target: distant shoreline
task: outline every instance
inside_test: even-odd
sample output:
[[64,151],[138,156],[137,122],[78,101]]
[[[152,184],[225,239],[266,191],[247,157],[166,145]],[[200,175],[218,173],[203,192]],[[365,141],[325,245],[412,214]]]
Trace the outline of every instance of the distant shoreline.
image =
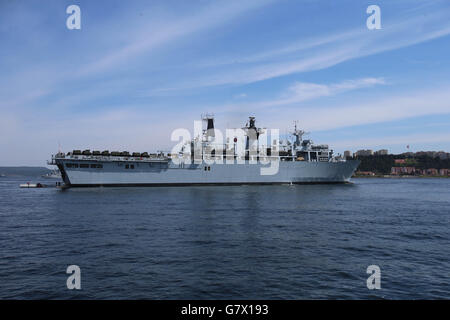
[[10,166],[8,167],[4,166],[0,166],[0,177],[26,176],[37,176],[49,173],[51,170],[47,168],[43,167],[23,166]]

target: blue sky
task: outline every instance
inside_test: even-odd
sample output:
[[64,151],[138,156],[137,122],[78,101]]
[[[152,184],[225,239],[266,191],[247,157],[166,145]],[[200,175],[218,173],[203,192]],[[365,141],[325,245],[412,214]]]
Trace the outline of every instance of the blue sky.
[[[170,133],[177,128],[193,129],[193,122],[206,112],[215,113],[217,128],[242,127],[249,115],[256,116],[258,125],[287,131],[296,119],[316,143],[329,143],[335,151],[388,148],[392,153],[402,153],[409,144],[412,151],[450,149],[450,0],[331,1],[302,0],[190,1],[4,1],[0,5],[0,165],[43,165],[60,146],[66,152],[73,149],[147,151],[170,150],[175,143],[170,141]],[[81,7],[81,30],[68,30],[66,9],[71,3]],[[368,30],[366,7],[376,3],[381,9],[381,30]]]

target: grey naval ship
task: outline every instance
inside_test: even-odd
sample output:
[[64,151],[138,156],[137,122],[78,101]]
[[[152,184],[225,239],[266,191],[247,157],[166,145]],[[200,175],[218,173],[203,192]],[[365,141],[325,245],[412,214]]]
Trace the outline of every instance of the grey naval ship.
[[264,128],[257,128],[255,118],[251,116],[245,126],[238,130],[243,134],[225,138],[227,142],[219,146],[215,141],[214,117],[210,114],[202,117],[202,125],[197,136],[184,142],[177,152],[165,153],[134,152],[75,150],[67,153],[57,152],[47,164],[58,166],[65,187],[124,186],[172,186],[197,185],[281,184],[318,183],[347,183],[359,164],[359,160],[348,160],[333,155],[333,151],[326,145],[317,145],[308,139],[303,139],[304,131],[295,128],[285,141],[269,138],[271,142],[269,146],[258,143],[261,138],[268,130]]

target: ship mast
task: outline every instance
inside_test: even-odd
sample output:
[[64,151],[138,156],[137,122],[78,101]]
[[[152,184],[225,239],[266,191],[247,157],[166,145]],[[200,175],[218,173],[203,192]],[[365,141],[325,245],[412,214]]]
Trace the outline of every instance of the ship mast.
[[296,138],[294,144],[294,148],[296,148],[300,146],[301,144],[302,138],[305,133],[306,135],[306,132],[297,128],[298,120],[295,120],[294,123],[294,132],[291,134]]
[[[259,155],[259,146],[258,144],[259,136],[265,132],[265,128],[257,128],[256,125],[256,121],[254,116],[249,116],[249,120],[246,124],[242,129],[244,130],[246,136],[245,155],[246,159],[249,159],[250,153],[250,152],[255,155]],[[256,143],[256,147],[255,149],[255,145]]]

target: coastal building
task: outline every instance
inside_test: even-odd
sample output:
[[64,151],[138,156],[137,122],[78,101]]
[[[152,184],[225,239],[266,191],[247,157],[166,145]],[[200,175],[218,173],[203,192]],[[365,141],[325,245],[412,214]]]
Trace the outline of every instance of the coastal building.
[[344,157],[345,159],[353,157],[352,156],[352,155],[351,151],[347,151],[349,150],[345,151],[344,152]]
[[448,169],[440,169],[439,171],[439,175],[442,176],[448,176],[450,172],[450,170]]
[[363,176],[375,176],[375,173],[371,171],[358,171],[354,174],[358,175]]
[[377,151],[376,150],[375,155],[387,155],[389,154],[387,149],[381,149]]
[[391,170],[391,174],[394,175],[398,175],[409,174],[409,175],[417,173],[416,172],[416,168],[414,167],[392,167]]
[[368,149],[366,150],[358,150],[355,154],[356,157],[361,156],[372,156],[374,154],[373,151],[373,150]]
[[450,154],[443,151],[439,151],[438,153],[437,151],[437,157],[438,157],[442,160],[448,159],[450,158]]

